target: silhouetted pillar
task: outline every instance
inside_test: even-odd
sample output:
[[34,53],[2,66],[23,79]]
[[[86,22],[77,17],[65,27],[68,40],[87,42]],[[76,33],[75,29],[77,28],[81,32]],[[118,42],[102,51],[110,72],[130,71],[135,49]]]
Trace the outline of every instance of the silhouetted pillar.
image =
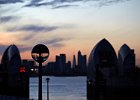
[[49,80],[51,79],[47,78],[46,77],[47,85],[47,100],[49,100]]
[[38,94],[39,92],[38,97],[39,95],[38,100],[42,100],[42,63],[39,63],[39,81]]

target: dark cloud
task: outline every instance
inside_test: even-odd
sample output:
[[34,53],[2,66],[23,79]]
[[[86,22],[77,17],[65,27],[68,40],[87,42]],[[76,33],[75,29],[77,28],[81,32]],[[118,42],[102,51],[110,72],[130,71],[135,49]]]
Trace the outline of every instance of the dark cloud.
[[[42,43],[49,46],[49,47],[54,48],[59,48],[65,46],[65,42],[71,39],[72,38],[66,38],[58,37],[54,37],[56,38],[52,38],[48,40],[46,39],[47,40],[38,41],[38,43]],[[24,45],[17,45],[18,49],[19,49],[20,53],[28,51],[31,51],[33,47],[31,44],[30,46]],[[0,44],[0,55],[2,55],[5,51],[7,48],[8,47],[10,46],[8,45],[6,45]]]
[[21,45],[17,45],[18,48],[20,52],[22,52],[31,51],[32,49],[32,47],[31,46]]
[[128,1],[130,0],[53,0],[48,2],[47,0],[45,1],[47,2],[40,2],[43,0],[39,1],[37,0],[33,0],[28,4],[24,6],[27,7],[32,7],[45,6],[49,6],[53,9],[56,9],[61,8],[74,6],[73,3],[84,2],[82,3],[91,1],[96,3],[96,6],[102,7],[100,6],[106,6],[118,3],[121,2]]
[[53,38],[53,39],[45,41],[44,43],[47,44],[53,44],[67,40],[68,39],[62,38]]
[[28,4],[24,6],[27,7],[36,7],[40,6],[47,5],[47,3],[44,3],[40,2],[44,0],[33,0]]
[[[19,26],[16,27],[13,27],[7,28],[7,31],[10,32],[25,32],[25,35],[19,36],[18,40],[20,41],[24,41],[22,42],[26,41],[30,41],[34,40],[37,35],[40,34],[41,36],[41,32],[47,32],[45,33],[52,31],[62,28],[69,28],[67,29],[71,28],[74,28],[75,26],[76,25],[69,24],[65,24],[61,26],[47,26],[43,25],[45,26],[41,25],[43,26],[35,25],[31,25],[17,27]],[[48,40],[50,41],[48,42],[54,42],[52,41]],[[54,40],[57,41],[58,41],[58,39]]]
[[54,38],[53,38],[49,40],[45,40],[40,42],[47,45],[48,45],[53,48],[57,48],[65,46],[65,42],[71,39],[69,36],[69,38],[67,37],[68,38],[56,37]]
[[61,6],[56,6],[51,9],[54,9],[62,8],[73,7],[77,7],[79,5],[59,5]]
[[12,16],[1,16],[0,19],[0,23],[8,23],[6,22],[14,21],[18,19],[18,17]]
[[23,0],[0,0],[0,4],[7,4],[12,3],[23,2]]
[[34,37],[37,35],[34,33],[29,33],[26,35],[23,36],[25,37],[19,38],[19,41],[31,41],[33,38]]
[[24,36],[19,38],[19,41],[32,41],[30,40],[34,39],[34,37],[38,34],[42,32],[48,32],[53,31],[61,27],[55,26],[46,26],[32,25],[28,25],[26,26],[19,27],[9,28],[6,30],[9,32],[14,32],[23,31],[29,33],[24,35]]
[[43,26],[39,25],[26,25],[28,26],[14,27],[8,28],[7,31],[13,32],[17,31],[21,31],[32,32],[36,33],[41,32],[47,32],[55,30],[59,28],[58,26],[45,26],[41,25]]
[[111,6],[109,5],[116,4],[122,2],[131,1],[129,0],[96,0],[98,1],[97,4],[98,7],[107,6]]
[[[65,46],[65,41],[67,41],[71,39],[72,38],[68,38],[54,37],[56,38],[52,38],[48,40],[47,39],[45,40],[38,41],[38,43],[41,43],[47,45],[52,48],[59,48]],[[32,51],[30,50],[32,50],[32,46],[20,45],[16,46],[19,48],[20,52]],[[37,43],[36,42],[36,44],[37,44]]]
[[54,44],[50,47],[57,48],[64,47],[65,45],[61,43],[56,43]]
[[[53,0],[49,2],[46,0],[46,2],[41,2],[42,0],[41,1],[33,0],[28,4],[24,6],[27,7],[32,7],[45,6],[51,6],[51,8],[59,8],[63,7],[61,8],[74,6],[76,5],[69,5],[71,3],[83,1],[86,1],[84,0]],[[88,1],[93,1],[91,0],[85,0]],[[65,4],[65,3],[69,3],[69,4]]]

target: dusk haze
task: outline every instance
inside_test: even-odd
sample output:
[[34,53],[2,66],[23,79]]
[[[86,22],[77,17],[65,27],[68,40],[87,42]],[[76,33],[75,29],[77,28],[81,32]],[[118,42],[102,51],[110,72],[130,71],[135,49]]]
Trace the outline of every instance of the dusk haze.
[[139,92],[140,88],[140,0],[0,0],[0,100],[140,100]]
[[9,45],[14,44],[18,46],[22,59],[31,59],[31,51],[34,45],[41,43],[47,45],[50,50],[50,55],[48,61],[54,61],[56,55],[62,53],[66,54],[68,60],[72,61],[73,55],[76,55],[79,50],[88,57],[93,47],[101,40],[105,38],[112,44],[117,54],[122,45],[125,43],[135,50],[136,58],[136,65],[140,65],[140,44],[139,46],[140,41],[139,36],[140,30],[139,25],[140,27],[140,5],[139,7],[140,1],[138,0],[0,0],[0,58],[1,58],[5,50]]

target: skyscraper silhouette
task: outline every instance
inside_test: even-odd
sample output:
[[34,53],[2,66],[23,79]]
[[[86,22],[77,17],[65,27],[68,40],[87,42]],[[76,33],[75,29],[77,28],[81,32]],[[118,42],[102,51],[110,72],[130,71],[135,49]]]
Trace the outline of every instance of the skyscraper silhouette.
[[82,55],[80,50],[79,52],[78,50],[78,66],[84,74],[85,72],[86,74],[86,68],[87,70],[86,66],[87,68],[86,61],[86,55]]
[[72,68],[73,70],[76,66],[76,59],[74,54],[73,57],[73,63]]

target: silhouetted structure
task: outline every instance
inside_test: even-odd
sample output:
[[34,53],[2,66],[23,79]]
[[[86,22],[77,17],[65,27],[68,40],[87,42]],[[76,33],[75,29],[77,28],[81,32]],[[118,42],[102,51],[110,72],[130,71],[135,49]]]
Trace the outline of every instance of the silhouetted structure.
[[86,75],[87,66],[86,65],[86,55],[82,55],[81,52],[82,51],[78,51],[78,65],[79,69],[83,72],[80,73],[84,73]]
[[33,59],[38,63],[39,63],[38,72],[38,100],[42,100],[42,63],[46,61],[48,59],[49,55],[49,51],[48,47],[43,44],[38,44],[34,46],[31,53]]
[[25,59],[21,61],[22,65],[23,66],[27,69],[26,70],[30,77],[31,76],[36,76],[38,73],[38,65],[37,67],[35,61],[31,60],[30,60]]
[[26,68],[21,65],[21,59],[20,54],[18,48],[14,45],[10,45],[5,51],[2,57],[2,59],[1,63],[2,63],[0,67],[1,67],[0,74],[0,80],[1,78],[0,85],[0,94],[3,95],[15,96],[18,97],[29,98],[29,80],[28,73],[26,73]]
[[140,73],[138,68],[135,68],[135,57],[134,50],[129,48],[126,44],[122,46],[120,50],[119,51],[119,55],[117,60],[116,54],[113,47],[112,46],[106,39],[103,39],[94,47],[90,54],[89,58],[88,67],[87,86],[87,99],[90,100],[138,100],[139,98],[138,96],[140,88]]
[[66,76],[71,74],[71,62],[70,61],[66,62],[66,55],[65,54],[61,54],[58,56],[57,54],[55,61],[56,62],[49,62],[46,66],[46,74],[49,75],[62,76]]
[[119,72],[121,75],[126,74],[132,72],[134,72],[135,68],[135,57],[134,50],[129,48],[128,45],[124,44],[120,49],[118,54],[118,58],[119,70],[121,72]]
[[87,86],[88,84],[87,92],[91,91],[94,94],[87,93],[88,99],[90,98],[91,100],[95,99],[93,100],[104,100],[105,97],[104,97],[108,87],[109,89],[110,87],[111,81],[114,75],[115,73],[116,75],[117,65],[116,67],[117,63],[117,59],[116,54],[111,44],[105,39],[102,40],[98,43],[97,44],[93,49],[90,54],[89,59],[88,67]]
[[73,70],[76,66],[76,58],[74,54],[73,57],[73,63],[72,68]]
[[85,76],[87,71],[86,60],[86,55],[82,55],[80,51],[79,54],[79,58],[78,56],[79,61],[79,65],[76,65],[76,59],[74,54],[73,58],[73,62],[72,66],[70,61],[66,62],[66,54],[61,54],[56,56],[55,62],[50,62],[44,67],[44,71],[45,70],[47,75],[63,76]]

